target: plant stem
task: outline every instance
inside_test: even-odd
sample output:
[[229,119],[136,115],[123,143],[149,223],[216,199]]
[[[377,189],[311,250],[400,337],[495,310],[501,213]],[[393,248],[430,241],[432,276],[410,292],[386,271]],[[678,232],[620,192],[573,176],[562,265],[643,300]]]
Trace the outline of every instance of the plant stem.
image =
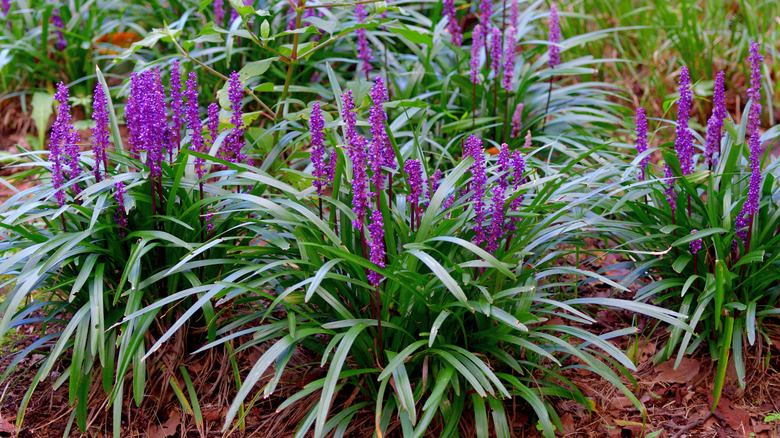
[[382,327],[382,322],[380,301],[379,286],[378,283],[375,287],[374,295],[375,301],[377,322],[378,326],[378,342],[379,346],[380,358],[383,358],[384,354],[383,350]]
[[548,116],[549,106],[551,98],[551,94],[553,82],[553,76],[550,76],[548,94],[547,101],[543,118],[542,127],[541,131],[544,132],[546,127],[546,121]]
[[473,85],[473,89],[472,108],[472,129],[476,128],[475,127],[476,107],[476,84],[474,81]]

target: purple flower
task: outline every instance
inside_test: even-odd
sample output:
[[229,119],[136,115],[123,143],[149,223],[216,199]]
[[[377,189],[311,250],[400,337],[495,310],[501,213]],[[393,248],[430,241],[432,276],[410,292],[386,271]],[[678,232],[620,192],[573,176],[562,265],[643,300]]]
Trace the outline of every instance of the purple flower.
[[178,147],[180,142],[181,122],[183,111],[181,88],[180,64],[178,60],[173,62],[172,71],[171,69],[170,89],[173,138],[174,140],[172,146]]
[[474,205],[476,225],[472,228],[476,233],[473,242],[477,245],[481,245],[485,240],[485,232],[484,225],[486,212],[484,199],[487,180],[484,152],[482,141],[472,134],[466,141],[466,154],[475,160],[470,169],[472,177],[471,182],[471,187],[473,191],[472,197]]
[[461,46],[463,37],[462,36],[462,32],[457,17],[454,0],[443,0],[444,15],[448,18],[447,28],[451,36],[451,43],[457,46]]
[[[390,142],[385,129],[385,125],[387,120],[387,115],[382,105],[388,100],[388,94],[381,77],[377,77],[371,90],[371,96],[373,104],[370,110],[369,122],[371,126],[370,131],[372,135],[372,143],[371,141],[372,152],[371,159],[377,162],[379,166],[386,166],[392,168],[396,168],[395,159],[395,153]],[[379,190],[378,186],[374,186]]]
[[169,141],[169,130],[167,122],[164,98],[164,90],[158,70],[155,69],[132,75],[130,96],[126,108],[126,117],[130,143],[132,147],[133,156],[137,157],[140,152],[145,151],[147,155],[146,165],[150,170],[151,177],[158,177],[161,173],[161,166],[163,146]]
[[94,137],[93,149],[95,160],[95,166],[94,171],[95,177],[98,182],[101,180],[100,167],[102,163],[103,167],[103,173],[107,174],[108,162],[106,151],[110,143],[109,126],[109,115],[106,94],[101,84],[97,83],[94,90],[93,107],[93,118],[96,124],[92,129],[92,133]]
[[342,105],[343,109],[341,114],[345,124],[345,141],[349,146],[358,136],[356,129],[356,120],[355,107],[352,90],[348,90],[341,95]]
[[229,97],[232,113],[231,122],[234,126],[225,139],[218,155],[219,157],[234,163],[241,163],[245,161],[251,165],[251,161],[241,152],[245,143],[244,136],[245,126],[243,120],[242,104],[243,92],[240,75],[234,71],[230,74],[228,84]]
[[748,97],[752,100],[747,127],[747,132],[751,134],[758,129],[762,107],[761,102],[761,66],[763,61],[763,57],[760,53],[759,48],[760,44],[755,42],[751,42],[749,51],[750,53],[749,59],[751,66],[751,72],[750,87],[748,90]]
[[[195,72],[190,72],[188,80],[186,82],[186,88],[185,95],[187,99],[187,108],[186,115],[189,127],[192,132],[189,149],[192,151],[202,153],[204,145],[202,134],[203,128],[199,113],[197,83]],[[195,169],[199,179],[203,178],[205,174],[204,165],[204,160],[200,157],[195,157]]]
[[317,188],[317,192],[321,197],[324,187],[328,186],[328,181],[329,171],[324,160],[325,151],[324,138],[324,121],[320,107],[320,103],[317,100],[313,105],[311,112],[310,122],[311,144],[311,159],[314,169],[313,175],[315,179],[312,184]]
[[421,211],[419,208],[422,191],[423,182],[422,177],[421,163],[418,160],[410,159],[405,161],[404,171],[408,176],[408,180],[410,187],[410,191],[407,199],[411,206],[412,211],[417,213],[419,215]]
[[67,46],[67,42],[62,31],[65,27],[58,8],[52,12],[51,21],[52,23],[57,30],[56,31],[58,38],[57,42],[55,44],[56,49],[61,52],[64,51]]
[[[492,0],[481,0],[479,7],[479,22],[481,29],[484,33],[483,37],[487,37],[487,33],[491,26],[490,22],[493,11],[493,7]],[[479,31],[475,26],[474,32]]]
[[498,160],[499,171],[501,172],[499,176],[499,185],[505,189],[507,188],[509,183],[508,181],[510,169],[511,161],[511,155],[507,144],[503,143],[499,149]]
[[60,103],[57,108],[57,116],[52,126],[50,136],[50,149],[49,160],[52,164],[52,184],[56,191],[55,196],[59,206],[63,206],[65,201],[64,192],[60,189],[66,180],[63,167],[63,157],[66,152],[64,143],[67,143],[69,135],[72,129],[71,124],[70,106],[68,103],[69,96],[68,89],[61,81],[57,86],[57,91],[54,98]]
[[513,75],[515,64],[516,53],[515,50],[515,35],[516,31],[514,26],[510,26],[506,32],[505,49],[503,65],[504,73],[503,71],[502,85],[505,90],[511,91],[512,87]]
[[736,234],[745,245],[748,233],[746,229],[752,222],[753,217],[759,209],[761,182],[761,166],[760,162],[761,148],[759,130],[761,110],[762,110],[760,85],[761,79],[761,66],[763,58],[759,51],[759,44],[755,42],[750,42],[751,86],[747,94],[752,101],[747,126],[750,137],[748,142],[750,153],[750,163],[751,173],[748,185],[748,198],[735,222]]
[[120,181],[115,183],[116,193],[115,191],[114,196],[117,202],[117,209],[114,215],[114,219],[117,224],[120,228],[119,233],[120,238],[125,236],[125,230],[128,224],[126,215],[125,198],[126,194],[125,187],[124,183]]
[[3,11],[5,17],[6,16],[7,17],[10,10],[11,5],[11,1],[9,0],[2,0],[1,6]]
[[493,253],[498,247],[500,239],[503,237],[504,225],[504,214],[505,192],[506,188],[499,185],[493,188],[493,203],[491,209],[491,222],[490,229],[488,234],[486,251]]
[[[640,155],[648,149],[647,130],[647,123],[645,111],[643,108],[638,108],[636,118],[636,134],[637,138],[636,143],[637,154]],[[649,157],[645,156],[640,163],[640,180],[644,180],[647,165],[649,161]]]
[[[65,150],[69,158],[69,179],[74,180],[78,178],[81,173],[80,158],[81,147],[80,142],[80,136],[77,130],[71,128],[67,135],[66,139]],[[80,194],[80,186],[77,182],[73,184],[72,188],[74,196]]]
[[[365,29],[357,29],[356,32],[358,36],[358,56],[363,62],[363,70],[367,75],[372,69],[370,61],[374,59],[371,54],[371,50],[368,44],[367,37]],[[355,8],[355,12],[359,23],[363,23],[365,20],[367,15],[364,4],[358,4]]]
[[687,175],[693,172],[693,139],[692,134],[688,127],[692,102],[692,94],[690,90],[690,80],[688,68],[683,65],[681,72],[679,81],[680,95],[678,102],[678,112],[677,119],[675,148],[680,162],[682,174]]
[[215,103],[211,103],[207,109],[207,128],[209,132],[210,138],[211,143],[214,144],[219,136],[219,106]]
[[520,134],[522,121],[522,115],[524,107],[524,103],[518,103],[517,105],[511,121],[512,127],[511,138],[515,138]]
[[442,174],[441,170],[437,169],[434,173],[429,179],[426,190],[427,188],[425,207],[428,208],[430,202],[433,196],[438,189],[440,182],[442,178]]
[[719,160],[714,156],[720,153],[720,147],[722,135],[722,130],[725,118],[727,114],[725,103],[724,76],[724,72],[720,72],[716,77],[713,100],[713,112],[708,122],[706,134],[705,160],[709,165],[714,167]]
[[664,163],[664,178],[666,181],[667,187],[664,192],[665,198],[669,204],[673,214],[677,207],[676,202],[676,193],[674,189],[675,178],[673,173],[668,163]]
[[510,26],[518,27],[519,17],[519,9],[518,0],[513,0],[511,1],[510,10]]
[[550,43],[548,51],[548,66],[552,68],[556,67],[561,62],[560,55],[560,49],[559,44],[561,40],[561,32],[558,13],[556,6],[552,3],[550,10],[548,26],[549,30],[549,43]]
[[477,24],[472,31],[472,35],[471,56],[469,61],[470,65],[470,79],[473,84],[479,84],[479,79],[480,53],[485,42],[483,38],[483,33],[479,24]]
[[491,69],[496,77],[498,77],[499,71],[501,64],[501,59],[502,43],[501,32],[498,27],[493,27],[491,30]]
[[[372,220],[368,227],[370,236],[369,246],[370,248],[370,261],[380,267],[385,268],[385,258],[386,254],[384,240],[384,226],[381,212],[377,206],[372,213],[370,220]],[[369,280],[372,285],[376,285],[382,280],[383,276],[373,271],[369,271],[368,276]]]
[[213,4],[214,10],[215,20],[217,25],[222,26],[224,23],[225,12],[224,5],[224,0],[214,0]]
[[353,172],[353,210],[357,217],[353,222],[353,227],[362,232],[365,219],[368,207],[368,192],[366,142],[365,138],[358,135],[355,129],[356,119],[354,111],[355,107],[353,99],[353,92],[349,90],[341,95],[342,105],[342,117],[346,124],[345,133],[345,138],[347,146],[347,152],[352,162]]
[[[513,179],[513,187],[515,191],[518,191],[520,186],[525,183],[527,179],[522,177],[525,171],[526,165],[525,159],[519,151],[515,151],[512,155]],[[524,198],[522,194],[521,194],[510,201],[509,210],[511,212],[518,212],[522,204]],[[506,233],[511,236],[511,233],[517,229],[516,223],[521,219],[516,216],[511,216],[509,225],[506,228]],[[530,130],[526,139],[526,144],[530,147]]]
[[[702,249],[703,243],[703,239],[700,238],[693,241],[689,243],[689,249],[692,255],[695,256],[698,251]],[[697,229],[693,229],[690,233],[691,234],[697,233],[698,231]]]

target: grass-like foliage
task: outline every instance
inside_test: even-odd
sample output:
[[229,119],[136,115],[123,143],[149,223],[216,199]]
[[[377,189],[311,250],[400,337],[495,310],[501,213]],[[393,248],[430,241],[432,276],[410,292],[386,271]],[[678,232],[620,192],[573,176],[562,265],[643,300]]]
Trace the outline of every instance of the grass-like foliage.
[[[650,300],[667,308],[676,308],[687,317],[694,331],[685,333],[677,328],[673,328],[668,342],[657,358],[660,362],[676,356],[675,364],[703,344],[718,364],[714,389],[715,406],[719,400],[731,354],[740,385],[744,386],[745,367],[743,357],[744,344],[754,345],[759,337],[768,338],[761,321],[778,314],[780,264],[780,216],[775,203],[779,194],[776,180],[778,161],[769,162],[767,152],[777,139],[777,130],[771,130],[760,136],[757,127],[761,109],[760,79],[758,45],[751,42],[751,61],[754,71],[749,101],[740,124],[724,119],[727,115],[723,105],[722,74],[716,83],[715,109],[709,122],[705,138],[695,135],[701,142],[694,146],[694,131],[687,127],[687,119],[678,118],[676,152],[664,151],[665,173],[662,179],[648,173],[648,181],[634,182],[613,208],[625,222],[628,232],[620,232],[626,253],[632,255],[636,269],[633,276],[658,275],[661,280],[650,282],[638,291],[636,300]],[[640,167],[639,178],[644,178],[647,155],[653,151],[638,147],[641,153],[633,162]],[[638,143],[646,145],[646,120],[640,114]],[[685,80],[681,78],[680,109],[688,104]]]
[[[416,167],[417,159],[406,160],[403,170],[392,165],[366,168],[365,156],[357,151],[365,145],[358,133],[349,138],[355,114],[344,114],[344,137],[338,138],[339,123],[330,123],[325,135],[317,134],[319,116],[312,114],[313,144],[329,139],[330,158],[336,161],[332,180],[324,179],[318,197],[283,191],[268,199],[249,199],[234,204],[230,210],[257,210],[256,224],[271,223],[277,228],[272,244],[286,248],[282,258],[269,256],[263,246],[244,249],[242,256],[255,263],[233,272],[236,284],[225,297],[254,303],[257,312],[240,316],[220,331],[226,334],[218,343],[229,341],[240,334],[254,337],[240,349],[270,341],[269,347],[248,374],[229,412],[226,427],[230,427],[258,382],[264,385],[255,397],[272,395],[297,349],[306,348],[327,370],[325,377],[312,381],[280,405],[280,410],[302,402],[309,413],[297,432],[301,437],[313,427],[316,437],[347,428],[356,411],[369,408],[376,412],[377,430],[383,436],[398,417],[404,436],[421,436],[428,430],[438,430],[442,436],[457,436],[461,417],[474,418],[479,437],[494,429],[500,436],[510,436],[505,401],[515,397],[525,400],[535,412],[546,436],[553,436],[554,424],[560,424],[548,396],[570,398],[590,406],[581,392],[559,373],[563,366],[585,367],[609,380],[639,406],[638,402],[603,359],[625,371],[635,368],[629,359],[605,340],[577,327],[548,323],[553,315],[588,325],[592,318],[551,294],[546,285],[558,284],[563,273],[593,275],[583,271],[554,269],[554,262],[568,253],[561,245],[575,240],[582,219],[574,205],[588,201],[568,198],[565,193],[591,176],[566,180],[511,166],[503,153],[487,163],[479,139],[469,138],[470,152],[455,169],[443,172]],[[634,309],[673,322],[679,315],[643,305]],[[363,183],[368,191],[369,217],[354,199]],[[396,145],[391,132],[383,127],[371,133],[389,140],[384,146]],[[387,247],[384,256],[374,260],[374,250],[379,241]],[[611,306],[633,308],[633,302],[604,300]],[[376,113],[385,111],[374,102],[369,119],[374,124]],[[393,146],[389,164],[402,156]],[[369,165],[379,158],[368,155]],[[315,173],[319,159],[313,154]]]

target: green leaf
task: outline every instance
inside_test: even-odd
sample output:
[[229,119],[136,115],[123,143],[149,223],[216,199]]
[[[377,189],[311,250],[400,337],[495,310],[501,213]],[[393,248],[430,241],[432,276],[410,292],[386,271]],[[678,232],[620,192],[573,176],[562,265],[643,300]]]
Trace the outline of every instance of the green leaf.
[[323,438],[325,433],[324,427],[326,422],[328,413],[335,393],[335,390],[341,370],[350,354],[351,348],[354,341],[363,330],[368,327],[366,324],[358,324],[349,329],[340,342],[328,369],[318,407],[316,416],[314,438]]
[[43,150],[46,134],[49,119],[53,112],[54,95],[43,92],[34,92],[32,99],[32,117],[38,134],[39,142],[37,146],[39,150]]
[[461,288],[440,263],[428,254],[422,251],[416,250],[407,250],[407,252],[415,256],[428,266],[431,270],[454,296],[468,307],[473,310],[473,308],[467,304],[468,300],[465,294]]

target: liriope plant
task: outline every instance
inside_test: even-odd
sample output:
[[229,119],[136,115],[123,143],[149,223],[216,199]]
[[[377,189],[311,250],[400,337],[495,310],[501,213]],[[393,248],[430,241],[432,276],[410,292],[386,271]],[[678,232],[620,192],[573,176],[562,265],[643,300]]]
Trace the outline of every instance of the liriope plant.
[[[526,401],[547,437],[561,425],[549,397],[571,398],[591,408],[592,404],[560,371],[567,367],[586,367],[609,380],[637,405],[641,405],[610,365],[624,372],[635,368],[628,358],[605,339],[625,332],[596,336],[580,328],[550,323],[553,316],[587,324],[594,319],[575,305],[600,304],[633,309],[687,329],[677,313],[618,299],[557,299],[554,291],[569,284],[560,280],[566,274],[588,276],[623,290],[620,284],[581,269],[554,266],[556,261],[573,250],[564,249],[600,219],[582,216],[582,207],[599,194],[567,196],[575,186],[586,186],[594,176],[587,174],[565,179],[530,168],[524,155],[505,146],[491,159],[479,137],[469,136],[460,163],[451,170],[432,168],[417,155],[402,156],[386,116],[387,95],[382,78],[375,80],[368,103],[354,100],[353,89],[340,93],[337,114],[328,114],[320,102],[314,103],[309,115],[311,161],[307,171],[314,185],[301,191],[278,184],[264,197],[247,196],[225,201],[226,210],[253,211],[247,227],[259,231],[257,244],[240,247],[241,256],[252,264],[235,269],[207,295],[218,299],[216,309],[236,303],[253,304],[254,311],[238,315],[218,330],[219,338],[202,350],[251,335],[237,350],[264,344],[264,352],[244,378],[227,415],[225,431],[235,430],[258,396],[274,396],[297,351],[314,358],[327,370],[324,377],[306,381],[302,389],[280,403],[277,409],[305,409],[307,413],[297,435],[343,435],[359,411],[374,411],[376,434],[382,436],[399,426],[405,436],[421,436],[432,430],[441,436],[456,436],[462,416],[474,419],[479,437],[494,429],[499,436],[512,436],[505,402],[515,398]],[[363,132],[357,116],[368,105],[368,136]],[[268,251],[269,246],[281,248],[283,252]]]
[[[237,194],[235,182],[246,163],[241,81],[236,73],[230,77],[231,119],[220,120],[217,106],[210,106],[203,124],[194,74],[182,85],[179,63],[172,63],[169,87],[164,85],[159,68],[132,74],[124,118],[130,150],[124,150],[117,115],[101,73],[94,94],[91,146],[83,144],[71,121],[68,88],[60,82],[57,93],[58,109],[47,152],[25,152],[13,157],[17,171],[7,186],[16,181],[33,181],[30,188],[19,189],[0,205],[0,271],[10,292],[0,305],[0,335],[34,324],[41,336],[22,351],[18,352],[0,377],[4,381],[33,351],[43,357],[20,407],[17,424],[23,423],[25,407],[41,381],[60,373],[53,386],[66,385],[75,414],[71,417],[86,434],[88,409],[96,386],[100,387],[113,416],[114,436],[120,436],[125,394],[131,393],[136,405],[144,400],[148,381],[167,380],[174,369],[165,369],[160,358],[171,353],[180,359],[217,336],[212,302],[200,299],[204,290],[222,278],[222,271],[246,262],[229,256],[232,249],[255,238],[244,226],[247,214],[216,209],[219,202],[237,196],[261,196],[270,177],[255,177],[256,185]],[[158,350],[166,332],[182,341],[183,350]],[[197,310],[187,311],[195,303]]]
[[749,62],[752,72],[744,116],[738,125],[727,118],[723,72],[715,80],[714,107],[704,138],[688,126],[692,99],[688,69],[682,66],[674,151],[663,151],[664,171],[662,178],[654,176],[648,164],[649,156],[646,113],[640,109],[637,114],[637,149],[639,154],[629,169],[637,170],[635,179],[627,172],[630,189],[615,191],[621,198],[612,206],[612,212],[625,221],[624,231],[616,230],[624,243],[616,249],[632,256],[636,270],[631,274],[632,278],[653,277],[637,293],[637,301],[650,301],[685,314],[694,331],[687,333],[672,327],[668,341],[656,358],[660,361],[675,357],[678,365],[683,357],[702,347],[718,362],[714,392],[714,406],[718,403],[728,366],[732,356],[739,384],[744,386],[745,367],[743,349],[769,336],[762,324],[766,319],[778,317],[780,301],[780,213],[777,208],[778,188],[778,160],[772,160],[760,144],[774,144],[778,135],[777,126],[762,134],[759,130],[762,101],[762,57],[757,43],[751,42]]

